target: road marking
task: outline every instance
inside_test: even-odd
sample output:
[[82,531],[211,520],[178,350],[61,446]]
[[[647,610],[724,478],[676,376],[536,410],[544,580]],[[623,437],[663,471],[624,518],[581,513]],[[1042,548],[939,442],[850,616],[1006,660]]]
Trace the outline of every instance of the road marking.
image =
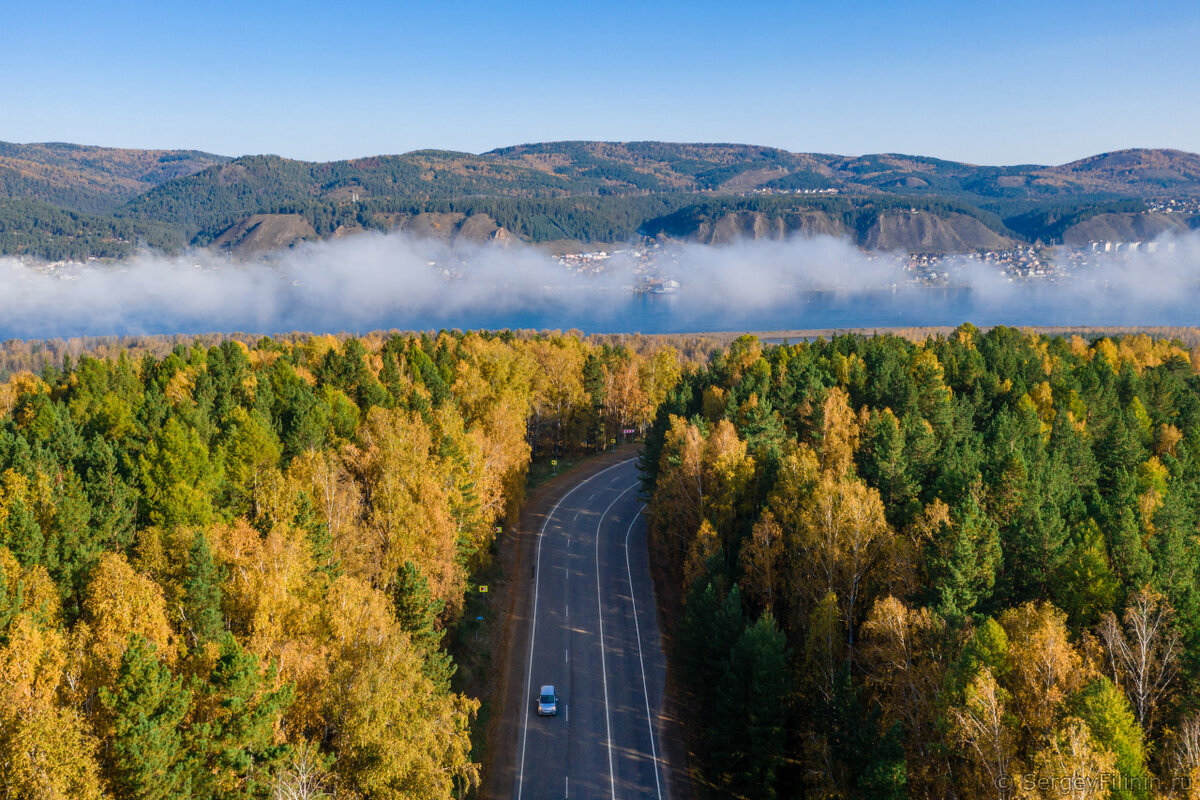
[[658,800],[662,798],[661,786],[659,776],[659,767],[655,741],[655,733],[648,700],[648,692],[641,641],[640,628],[638,621],[637,609],[629,557],[629,539],[633,526],[646,507],[644,503],[631,522],[625,537],[625,552],[627,568],[627,574],[635,624],[635,630],[638,646],[639,663],[641,670],[643,688],[652,753]]
[[564,663],[569,663],[569,648],[568,648],[564,650]]
[[546,527],[564,500],[580,488],[604,474],[612,470],[636,460],[637,459],[627,459],[602,470],[576,485],[558,500],[544,521],[538,533],[538,544],[535,565],[535,594],[531,625],[530,646],[527,671],[527,697],[522,735],[521,756],[517,799],[520,800],[523,789],[524,768],[526,759],[527,737],[530,715],[529,710],[532,704],[532,674],[539,591],[541,545]]
[[610,776],[610,798],[615,800],[615,777],[613,761],[609,700],[607,686],[607,680],[603,618],[603,606],[601,598],[599,548],[601,528],[604,520],[611,509],[624,495],[640,485],[640,480],[622,491],[609,505],[601,516],[597,524],[595,539],[595,555],[597,598],[602,665],[602,676],[604,691],[606,732],[609,770]]
[[564,797],[569,799],[569,776],[564,776],[565,785],[565,792]]

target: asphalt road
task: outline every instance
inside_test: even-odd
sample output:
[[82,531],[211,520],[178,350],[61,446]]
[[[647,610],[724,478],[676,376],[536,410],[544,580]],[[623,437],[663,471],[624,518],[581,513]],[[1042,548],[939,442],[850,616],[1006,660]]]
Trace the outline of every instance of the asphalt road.
[[[665,663],[657,622],[645,540],[646,525],[635,462],[630,458],[582,480],[565,491],[544,521],[539,533],[529,589],[534,595],[524,684],[525,700],[517,745],[518,761],[511,797],[521,800],[552,798],[665,798],[670,796],[661,742],[661,714],[665,676]],[[560,699],[558,716],[542,718],[535,713],[538,691],[543,684],[554,684]]]

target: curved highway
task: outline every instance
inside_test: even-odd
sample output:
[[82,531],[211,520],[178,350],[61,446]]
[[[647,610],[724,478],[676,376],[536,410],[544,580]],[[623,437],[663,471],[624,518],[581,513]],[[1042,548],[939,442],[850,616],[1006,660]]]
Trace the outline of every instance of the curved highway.
[[[530,590],[533,594],[524,679],[525,701],[521,719],[512,797],[518,800],[568,799],[665,798],[670,797],[660,735],[665,669],[645,544],[646,525],[635,458],[617,463],[576,483],[557,500],[538,531]],[[540,686],[553,683],[560,699],[558,716],[541,718],[535,711]]]

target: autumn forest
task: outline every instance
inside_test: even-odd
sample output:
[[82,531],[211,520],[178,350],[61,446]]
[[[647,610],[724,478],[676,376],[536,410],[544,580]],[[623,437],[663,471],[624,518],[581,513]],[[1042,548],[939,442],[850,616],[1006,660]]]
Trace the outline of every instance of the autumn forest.
[[435,337],[298,337],[296,341],[178,345],[165,355],[64,358],[59,366],[11,374],[0,392],[0,798],[444,798],[472,791],[480,777],[469,734],[479,703],[459,691],[444,635],[458,624],[472,575],[489,561],[496,531],[520,508],[530,455],[597,450],[629,426],[644,429],[680,374],[679,357],[669,347],[643,352],[559,336],[442,335]]
[[747,336],[685,378],[660,411],[646,445],[646,482],[652,497],[654,553],[681,595],[674,657],[688,695],[698,795],[716,797],[913,798],[1193,798],[1200,789],[1200,592],[1200,460],[1200,387],[1191,353],[1176,340],[1045,337],[1000,327],[983,333],[966,325],[916,344],[895,336],[843,336],[792,346],[766,347]]
[[499,530],[517,524],[533,466],[637,440],[650,522],[650,547],[673,681],[684,716],[693,796],[704,798],[1194,798],[1200,790],[1200,384],[1194,351],[1177,338],[1056,336],[968,325],[926,337],[844,335],[773,346],[745,336],[725,346],[551,334],[304,336],[105,348],[33,368],[9,368],[0,389],[0,798],[444,798],[470,796],[480,788],[480,701],[465,688],[453,642],[480,574],[493,567]]

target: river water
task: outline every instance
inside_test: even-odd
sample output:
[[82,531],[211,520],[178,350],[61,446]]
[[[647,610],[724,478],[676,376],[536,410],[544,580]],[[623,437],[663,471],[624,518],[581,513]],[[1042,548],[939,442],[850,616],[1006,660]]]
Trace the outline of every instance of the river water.
[[1037,287],[1020,288],[999,298],[973,289],[923,289],[844,292],[805,292],[779,302],[750,308],[726,307],[717,302],[695,303],[680,295],[597,295],[587,304],[546,302],[526,309],[477,309],[445,316],[434,311],[379,316],[368,329],[436,330],[442,328],[477,329],[577,329],[585,333],[637,333],[652,334],[823,329],[954,326],[967,321],[980,326],[1003,324],[1018,326],[1129,326],[1133,325],[1184,326],[1200,325],[1200,305],[1190,296],[1150,305],[1123,303],[1120,297],[1090,298],[1039,291]]
[[345,301],[320,304],[311,300],[277,303],[264,315],[252,304],[241,306],[234,301],[220,308],[167,306],[149,302],[104,313],[26,314],[0,315],[0,339],[153,334],[191,334],[238,331],[265,335],[295,331],[364,333],[374,330],[505,329],[578,330],[584,333],[638,333],[649,334],[939,326],[1007,324],[1017,326],[1200,326],[1200,304],[1193,292],[1154,301],[1134,301],[1122,293],[1088,294],[1052,290],[1032,284],[998,293],[968,288],[914,288],[890,290],[782,292],[778,300],[747,305],[725,304],[720,294],[637,295],[614,290],[573,293],[548,293],[519,304],[478,302],[444,311],[437,302],[406,306],[384,302],[356,306]]

